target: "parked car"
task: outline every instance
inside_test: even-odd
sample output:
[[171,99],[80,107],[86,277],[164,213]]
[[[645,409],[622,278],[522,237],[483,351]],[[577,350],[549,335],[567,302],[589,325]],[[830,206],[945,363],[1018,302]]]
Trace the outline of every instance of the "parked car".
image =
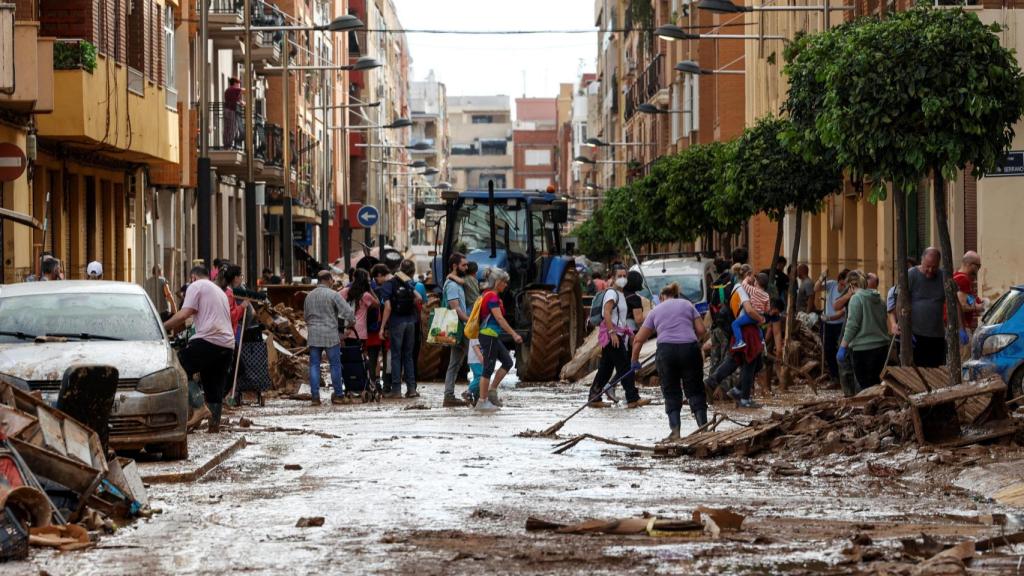
[[630,269],[642,271],[647,284],[641,294],[656,303],[662,289],[674,282],[679,284],[681,295],[692,302],[701,315],[708,311],[708,300],[714,277],[714,265],[711,259],[704,258],[683,257],[679,258],[655,259],[642,262],[639,266],[635,265]]
[[56,403],[65,370],[73,365],[90,364],[108,365],[117,368],[119,377],[110,423],[110,445],[115,449],[148,449],[161,452],[166,458],[179,459],[187,457],[186,423],[188,415],[187,378],[170,346],[155,308],[143,288],[133,284],[97,281],[59,281],[26,283],[0,286],[0,379],[23,389],[40,392],[46,401]]
[[983,316],[970,344],[971,348],[971,359],[964,364],[965,377],[976,378],[993,373],[999,374],[1009,386],[1011,396],[1016,397],[1024,394],[1022,383],[1024,379],[1024,285],[1012,288],[996,301]]

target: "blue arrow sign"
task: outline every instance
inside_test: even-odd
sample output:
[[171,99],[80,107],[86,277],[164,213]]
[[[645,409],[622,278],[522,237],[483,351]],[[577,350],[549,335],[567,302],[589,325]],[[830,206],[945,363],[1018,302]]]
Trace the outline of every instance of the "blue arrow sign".
[[374,206],[364,205],[358,211],[356,217],[359,224],[366,228],[370,228],[374,226],[379,219],[379,212]]

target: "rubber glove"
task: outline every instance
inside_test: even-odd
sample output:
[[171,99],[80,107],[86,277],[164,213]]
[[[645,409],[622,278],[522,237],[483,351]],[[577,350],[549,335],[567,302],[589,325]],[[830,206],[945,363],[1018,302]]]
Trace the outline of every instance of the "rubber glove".
[[959,331],[960,343],[962,345],[967,345],[969,341],[969,337],[968,332],[964,329],[962,327]]
[[837,352],[836,359],[840,362],[845,362],[848,354],[848,347],[842,345]]
[[631,366],[632,370],[635,372],[639,372],[642,368],[642,364],[639,362],[633,362]]

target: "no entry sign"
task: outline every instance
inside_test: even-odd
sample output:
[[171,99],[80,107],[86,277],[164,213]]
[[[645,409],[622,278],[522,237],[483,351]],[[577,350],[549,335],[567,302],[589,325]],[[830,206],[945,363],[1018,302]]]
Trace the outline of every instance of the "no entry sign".
[[16,180],[23,174],[27,166],[27,160],[23,151],[15,145],[10,143],[0,143],[0,182],[4,182]]

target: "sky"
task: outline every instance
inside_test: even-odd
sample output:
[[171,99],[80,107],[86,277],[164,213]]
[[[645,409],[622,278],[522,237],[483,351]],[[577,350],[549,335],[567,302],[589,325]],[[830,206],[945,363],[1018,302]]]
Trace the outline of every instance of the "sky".
[[[445,35],[408,33],[412,61],[411,80],[423,80],[432,69],[438,80],[446,84],[448,96],[505,94],[513,97],[557,97],[560,83],[575,83],[581,71],[592,72],[596,69],[597,39],[596,32],[583,34],[504,35]],[[594,0],[393,0],[403,29],[482,30],[594,30]]]

